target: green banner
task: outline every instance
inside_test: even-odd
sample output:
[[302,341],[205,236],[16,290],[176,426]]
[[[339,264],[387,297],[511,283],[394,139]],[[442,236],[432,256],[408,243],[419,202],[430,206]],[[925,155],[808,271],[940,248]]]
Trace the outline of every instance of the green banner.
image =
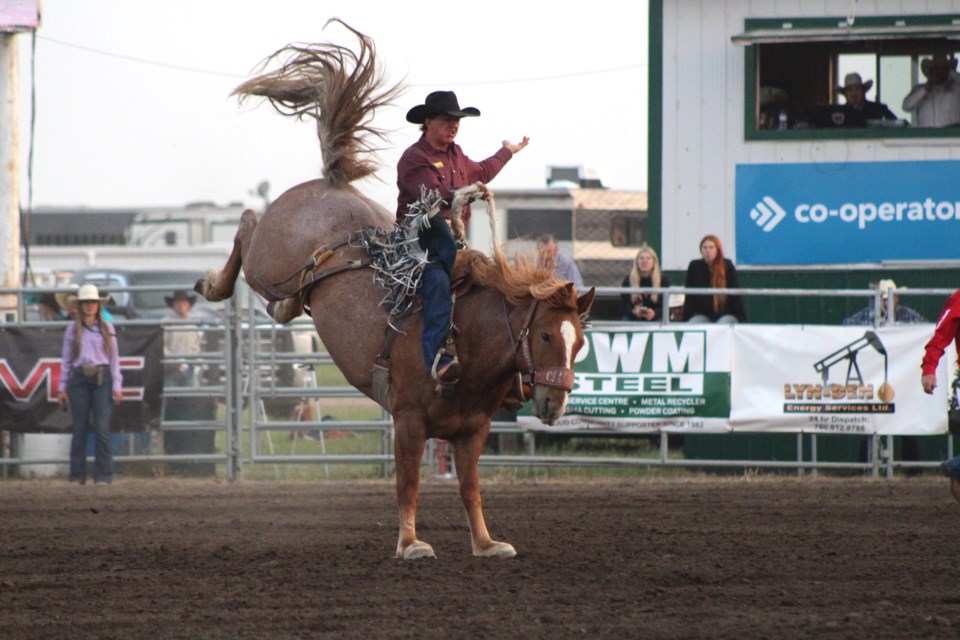
[[[556,427],[565,428],[611,429],[632,431],[708,429],[726,430],[731,408],[731,384],[730,331],[722,327],[669,328],[658,325],[649,328],[632,325],[618,325],[585,331],[586,342],[575,360],[575,385],[564,416]],[[527,428],[548,428],[533,417],[519,420]],[[530,407],[525,407],[524,416],[530,415]]]

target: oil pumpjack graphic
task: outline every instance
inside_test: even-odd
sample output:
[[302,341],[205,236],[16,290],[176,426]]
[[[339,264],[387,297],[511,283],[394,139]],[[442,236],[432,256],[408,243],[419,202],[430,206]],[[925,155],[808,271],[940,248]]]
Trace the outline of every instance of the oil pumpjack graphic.
[[894,396],[893,388],[888,384],[888,355],[885,347],[877,334],[873,331],[866,331],[863,337],[857,339],[820,360],[813,365],[816,372],[820,374],[824,384],[828,383],[830,367],[845,360],[847,361],[846,385],[850,385],[854,381],[860,385],[865,384],[857,360],[857,356],[860,351],[869,346],[883,356],[884,366],[884,380],[878,391],[878,396],[881,401],[886,402],[892,401]]

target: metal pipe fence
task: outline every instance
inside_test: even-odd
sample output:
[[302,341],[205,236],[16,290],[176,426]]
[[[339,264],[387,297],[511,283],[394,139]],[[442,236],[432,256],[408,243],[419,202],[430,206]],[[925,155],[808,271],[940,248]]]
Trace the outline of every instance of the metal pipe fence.
[[[220,443],[219,450],[167,452],[154,449],[116,454],[115,462],[199,465],[221,465],[226,479],[240,478],[249,465],[340,464],[367,465],[383,478],[393,473],[393,425],[389,415],[341,379],[329,355],[321,348],[303,349],[301,345],[316,341],[313,324],[304,317],[284,327],[265,319],[248,289],[217,306],[219,313],[200,322],[163,320],[164,332],[200,331],[221,347],[198,354],[165,355],[163,363],[223,372],[217,380],[186,386],[167,385],[163,391],[165,400],[201,399],[216,402],[220,408],[212,419],[161,420],[158,433],[213,431]],[[896,470],[935,469],[940,460],[905,461],[894,457],[893,436],[870,435],[868,462],[819,460],[818,442],[832,434],[796,433],[795,459],[698,459],[683,457],[669,449],[668,432],[626,434],[613,431],[552,430],[548,433],[519,429],[515,420],[497,420],[491,424],[491,441],[511,442],[512,446],[485,451],[480,460],[482,467],[600,469],[675,468],[698,469],[795,470],[798,475],[840,470],[865,473],[873,477],[892,477]],[[669,293],[712,294],[719,292],[741,295],[872,298],[878,312],[883,301],[879,291],[851,289],[711,289],[598,287],[597,296],[614,297],[626,293],[661,293],[664,323],[670,324],[668,303]],[[634,440],[654,438],[655,443],[648,451],[603,455],[575,455],[541,445],[551,435],[599,441],[615,436]],[[283,433],[315,433],[325,444],[333,433],[379,434],[364,451],[328,451],[324,444],[319,452],[296,451],[296,434],[292,445],[279,451],[273,436]],[[22,470],[38,465],[64,465],[70,460],[66,455],[25,456],[15,445],[16,435],[4,431],[0,460],[5,477],[14,468]],[[331,413],[303,417],[306,403],[332,403],[338,401],[355,402],[362,410],[343,418],[331,419]],[[0,294],[16,294],[18,317],[25,317],[26,296],[57,289],[0,289]],[[443,464],[436,458],[441,448],[431,440],[424,459],[427,472],[436,473]],[[950,295],[953,289],[892,290],[894,295]],[[167,291],[192,285],[128,287],[114,291]],[[5,327],[27,326],[66,327],[68,323],[6,322]],[[926,436],[944,439],[948,457],[954,454],[954,440],[948,436]],[[156,324],[150,321],[117,319],[117,325]],[[614,326],[616,322],[596,321],[594,327]],[[289,408],[300,407],[301,415],[291,418]],[[770,435],[756,432],[758,439]]]

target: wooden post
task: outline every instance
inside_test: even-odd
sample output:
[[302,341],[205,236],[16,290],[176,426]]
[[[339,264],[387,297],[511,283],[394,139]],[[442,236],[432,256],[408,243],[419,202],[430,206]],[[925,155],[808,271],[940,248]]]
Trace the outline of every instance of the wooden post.
[[[20,286],[19,144],[19,111],[17,66],[18,62],[16,34],[0,32],[0,288],[16,288]],[[15,294],[0,295],[0,322],[16,320],[17,301]]]

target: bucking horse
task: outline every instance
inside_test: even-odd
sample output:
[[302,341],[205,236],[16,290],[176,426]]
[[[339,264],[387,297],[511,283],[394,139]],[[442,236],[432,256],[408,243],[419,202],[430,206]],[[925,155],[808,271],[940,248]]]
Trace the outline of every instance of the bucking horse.
[[[211,302],[230,298],[242,267],[248,285],[268,302],[268,309],[277,322],[288,322],[307,311],[330,355],[351,385],[385,405],[393,416],[395,431],[396,488],[399,516],[398,558],[436,557],[431,546],[416,536],[421,461],[427,438],[440,438],[451,442],[461,498],[467,514],[474,556],[511,557],[516,553],[512,545],[491,539],[482,513],[477,463],[493,416],[508,395],[530,392],[534,414],[549,425],[563,414],[573,382],[573,362],[584,341],[580,318],[589,312],[594,290],[579,297],[572,283],[559,280],[530,256],[508,259],[496,242],[491,256],[469,249],[459,251],[455,275],[460,274],[453,321],[459,332],[455,345],[464,373],[448,398],[438,394],[421,355],[421,315],[415,310],[402,321],[388,354],[382,353],[390,318],[381,303],[385,293],[370,274],[366,249],[349,240],[364,229],[392,230],[396,215],[359,192],[351,183],[376,171],[373,140],[385,140],[385,133],[371,124],[374,110],[388,104],[402,92],[401,85],[387,86],[371,38],[343,24],[358,40],[357,50],[331,43],[286,46],[266,59],[255,76],[234,90],[239,99],[255,96],[265,98],[283,115],[315,119],[323,161],[322,177],[294,186],[272,202],[259,221],[252,209],[243,212],[230,256],[222,269],[210,271],[195,288]],[[388,393],[375,396],[374,363],[385,362],[389,372]]]

